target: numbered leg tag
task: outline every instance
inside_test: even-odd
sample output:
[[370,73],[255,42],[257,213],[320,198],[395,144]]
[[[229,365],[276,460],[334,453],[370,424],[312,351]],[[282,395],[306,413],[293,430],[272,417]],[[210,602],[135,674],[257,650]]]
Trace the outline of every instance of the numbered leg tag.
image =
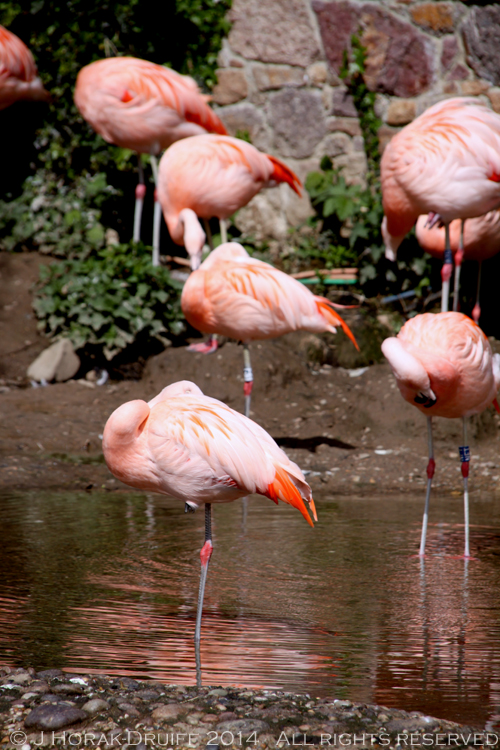
[[445,249],[444,253],[444,257],[443,260],[444,264],[452,264],[453,262],[453,255],[451,249]]
[[469,446],[461,446],[460,445],[459,450],[460,459],[462,463],[470,462],[470,450]]
[[245,366],[244,369],[244,382],[252,382],[253,380],[253,375],[252,368],[249,366]]

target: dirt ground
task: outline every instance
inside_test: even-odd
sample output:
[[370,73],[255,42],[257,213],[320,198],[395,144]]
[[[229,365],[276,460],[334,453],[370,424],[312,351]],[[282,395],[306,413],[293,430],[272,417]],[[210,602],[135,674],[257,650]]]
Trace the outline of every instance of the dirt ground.
[[[342,334],[322,338],[305,334],[291,334],[278,340],[251,344],[254,384],[251,416],[268,431],[307,474],[314,492],[320,494],[380,494],[424,491],[427,450],[425,420],[419,412],[401,399],[388,366],[382,362],[359,369],[359,364],[377,357],[380,339],[391,331],[364,327],[363,311],[354,311],[349,318],[362,345],[362,355],[357,355]],[[184,378],[196,382],[206,394],[221,400],[237,410],[243,410],[242,347],[229,341],[214,355],[193,354],[184,347],[173,347],[148,360],[140,381],[123,380],[100,386],[83,379],[33,389],[25,377],[27,365],[50,343],[38,333],[31,305],[31,287],[38,277],[38,263],[47,261],[36,254],[0,254],[0,487],[6,489],[41,488],[105,488],[116,491],[125,488],[110,475],[102,459],[100,436],[107,418],[120,403],[137,398],[150,399],[168,384]],[[491,408],[471,421],[471,492],[500,492],[500,419]],[[436,490],[461,495],[461,479],[457,447],[461,441],[461,424],[454,420],[436,420]]]

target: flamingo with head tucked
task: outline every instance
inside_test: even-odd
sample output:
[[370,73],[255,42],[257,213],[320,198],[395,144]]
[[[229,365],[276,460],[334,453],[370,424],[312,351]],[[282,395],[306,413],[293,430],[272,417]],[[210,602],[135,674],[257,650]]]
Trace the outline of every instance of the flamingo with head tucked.
[[482,411],[492,403],[498,409],[496,398],[500,385],[500,354],[493,354],[488,340],[484,333],[469,317],[457,312],[446,312],[437,314],[428,313],[416,316],[407,321],[397,336],[386,339],[382,345],[382,350],[392,369],[403,398],[415,406],[427,416],[429,449],[429,460],[427,468],[428,481],[419,555],[424,556],[430,493],[435,467],[432,433],[432,416],[463,419],[463,444],[459,449],[464,486],[465,544],[464,557],[470,558],[469,534],[468,479],[470,455],[467,438],[467,418]]
[[[156,183],[156,156],[177,140],[208,132],[226,134],[225,127],[206,101],[207,97],[201,94],[194,80],[165,67],[148,61],[131,57],[113,57],[96,61],[84,67],[78,74],[74,97],[75,103],[85,120],[108,142],[137,152],[150,154]],[[145,193],[145,184],[140,170],[140,181],[136,191],[136,207],[134,223],[134,240],[139,241],[142,206]],[[154,264],[158,265],[160,207],[155,204],[154,255]]]
[[253,381],[248,342],[278,337],[293,331],[304,330],[316,333],[335,332],[339,324],[358,349],[353,335],[348,326],[334,310],[329,300],[315,295],[300,282],[267,263],[251,257],[240,244],[233,242],[218,246],[189,277],[184,286],[181,298],[181,306],[186,318],[191,325],[204,333],[219,334],[244,342],[244,372],[245,414],[249,415],[251,393]]
[[[500,206],[500,116],[473,98],[453,98],[434,105],[395,135],[386,148],[381,160],[381,178],[385,216],[382,225],[382,231],[386,245],[386,256],[394,261],[399,244],[421,214],[431,214],[431,223],[440,220],[444,223],[447,235],[450,222],[457,218],[466,219],[482,215]],[[447,241],[442,274],[443,278],[442,311],[447,310],[452,261],[451,252]]]
[[254,493],[266,496],[277,503],[279,499],[298,509],[312,527],[313,523],[306,508],[307,503],[313,516],[317,520],[311,490],[298,466],[291,461],[264,429],[219,401],[205,396],[194,383],[184,381],[170,385],[148,403],[139,399],[123,404],[108,418],[103,435],[103,451],[107,465],[115,476],[132,487],[171,495],[185,502],[187,512],[205,504],[205,542],[200,554],[201,574],[195,634],[198,674],[200,684],[199,649],[203,600],[208,567],[213,548],[211,526],[211,503],[225,503]]
[[48,101],[50,97],[37,74],[37,68],[32,54],[26,45],[15,35],[4,27],[0,25],[0,110],[5,108],[17,101],[23,100]]

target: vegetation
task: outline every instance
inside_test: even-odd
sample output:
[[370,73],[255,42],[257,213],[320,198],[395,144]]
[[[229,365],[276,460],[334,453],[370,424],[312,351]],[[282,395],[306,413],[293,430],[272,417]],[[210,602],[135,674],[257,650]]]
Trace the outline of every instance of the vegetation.
[[112,245],[86,258],[66,259],[41,268],[41,284],[33,305],[39,321],[39,330],[49,337],[59,337],[63,334],[71,340],[76,349],[101,350],[109,361],[131,344],[140,340],[146,349],[155,340],[164,345],[170,345],[169,335],[178,336],[184,329],[183,317],[180,305],[181,284],[172,279],[166,269],[151,266],[149,249],[141,244]]
[[[44,270],[34,306],[42,329],[49,337],[68,336],[77,348],[102,348],[108,359],[135,341],[167,341],[166,334],[178,335],[182,327],[179,300],[180,289],[164,269],[152,269],[150,248],[139,245],[122,245],[105,248],[108,243],[132,236],[134,188],[137,182],[137,157],[131,151],[109,145],[84,122],[72,101],[77,72],[92,61],[110,55],[130,55],[163,64],[194,77],[203,90],[208,91],[215,82],[216,58],[229,27],[226,17],[232,0],[165,0],[160,7],[151,0],[104,0],[96,5],[83,0],[0,0],[0,22],[23,40],[33,52],[42,80],[53,98],[49,105],[21,102],[3,111],[0,126],[9,149],[5,150],[0,178],[0,248],[10,250],[34,249],[65,259]],[[146,206],[143,226],[150,224]]]

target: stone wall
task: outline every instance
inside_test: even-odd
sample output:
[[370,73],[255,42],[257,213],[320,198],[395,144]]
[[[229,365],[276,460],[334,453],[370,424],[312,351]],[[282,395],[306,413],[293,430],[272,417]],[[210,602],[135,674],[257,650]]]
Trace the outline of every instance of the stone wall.
[[[352,33],[357,33],[367,50],[366,83],[377,95],[376,111],[383,122],[379,135],[382,149],[395,132],[438,100],[452,96],[477,96],[500,113],[500,4],[483,5],[451,1],[386,0],[358,2],[351,0],[234,0],[230,16],[232,28],[219,56],[218,82],[212,94],[219,113],[229,132],[248,131],[254,145],[284,160],[304,180],[308,172],[318,168],[322,156],[328,155],[349,181],[363,183],[366,167],[362,136],[354,105],[338,75],[344,50],[349,46]],[[247,207],[239,212],[237,222],[240,229],[259,238],[285,239],[288,227],[303,222],[312,211],[306,194],[300,199],[285,185],[258,194]]]

